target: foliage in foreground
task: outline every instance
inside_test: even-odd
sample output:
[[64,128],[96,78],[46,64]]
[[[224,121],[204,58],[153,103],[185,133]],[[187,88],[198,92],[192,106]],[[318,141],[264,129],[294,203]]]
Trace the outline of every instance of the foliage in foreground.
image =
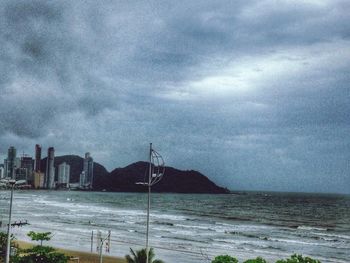
[[243,262],[246,263],[266,263],[268,262],[264,259],[260,257],[255,258],[257,259],[249,259]]
[[40,246],[42,246],[44,240],[45,241],[49,241],[51,238],[51,232],[37,232],[31,231],[26,235],[29,236],[32,240],[33,241],[40,241]]
[[16,263],[67,263],[70,258],[61,253],[57,252],[54,248],[47,246],[42,246],[43,241],[49,241],[51,238],[51,232],[36,232],[30,231],[27,235],[34,241],[40,241],[40,245],[38,245],[28,249],[19,250],[17,254],[12,258],[11,262]]
[[[3,259],[4,259],[6,255],[7,243],[7,234],[3,232],[0,232],[0,263],[2,258]],[[11,247],[15,247],[17,248],[16,244],[14,242],[15,239],[13,235],[11,233]]]
[[[309,257],[304,257],[301,255],[293,254],[289,259],[276,261],[276,263],[321,263],[321,261],[313,259]],[[215,257],[215,259],[210,263],[238,263],[238,261],[236,258],[226,255],[222,255]],[[255,258],[257,259],[249,259],[243,262],[244,263],[267,263],[267,261],[260,257]]]
[[228,255],[222,255],[215,257],[215,259],[211,262],[214,263],[238,263],[238,260],[237,259],[232,257]]
[[[146,249],[142,249],[135,252],[134,250],[130,248],[131,256],[130,255],[126,255],[125,258],[127,262],[128,263],[146,263],[147,253],[146,254]],[[159,259],[154,260],[155,255],[153,250],[154,249],[150,248],[148,253],[149,263],[165,263],[161,260],[157,260]]]
[[33,246],[35,247],[29,249],[21,250],[20,253],[15,256],[14,257],[11,262],[16,263],[67,263],[69,259],[70,258],[66,256],[62,253],[57,252],[54,248],[46,246],[42,246],[38,245],[39,246]]
[[290,259],[283,260],[279,260],[275,263],[322,263],[318,260],[316,260],[309,257],[303,257],[302,255],[298,255],[294,254],[295,255],[292,255]]

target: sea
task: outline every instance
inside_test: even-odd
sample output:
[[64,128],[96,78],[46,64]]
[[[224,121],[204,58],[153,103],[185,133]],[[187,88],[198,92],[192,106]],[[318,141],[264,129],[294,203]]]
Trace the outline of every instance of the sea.
[[[197,194],[165,194],[151,193],[150,246],[154,248],[156,257],[168,263],[197,263],[210,262],[216,255],[227,254],[235,257],[240,260],[261,256],[271,262],[288,257],[294,253],[310,256],[324,262],[350,263],[350,195],[258,192],[239,192],[234,194],[217,195]],[[30,231],[52,232],[52,240],[43,243],[51,246],[97,253],[97,232],[106,239],[110,230],[109,252],[105,245],[102,254],[123,257],[130,252],[130,248],[136,249],[145,248],[147,195],[143,193],[124,193],[28,190],[15,190],[14,194],[12,223],[27,222],[27,225],[12,227],[12,231],[18,240],[30,241],[26,234]],[[6,231],[6,226],[8,219],[10,191],[0,190],[0,221],[2,221],[2,231]]]

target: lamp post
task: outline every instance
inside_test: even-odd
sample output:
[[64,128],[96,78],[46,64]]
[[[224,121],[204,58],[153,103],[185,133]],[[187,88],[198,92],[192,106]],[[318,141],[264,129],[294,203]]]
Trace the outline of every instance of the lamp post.
[[16,183],[16,181],[14,180],[9,180],[9,183],[11,187],[10,207],[9,214],[8,230],[7,235],[7,246],[6,255],[6,259],[5,263],[9,263],[10,261],[11,239],[11,225],[12,207],[13,197],[14,187]]
[[143,184],[148,186],[148,196],[147,215],[147,219],[146,240],[146,263],[149,263],[149,226],[150,217],[151,195],[151,187],[157,183],[161,180],[164,174],[165,169],[164,165],[164,161],[161,155],[155,151],[152,147],[152,143],[150,143],[149,162],[149,171],[148,182]]
[[150,143],[149,160],[149,166],[148,171],[149,173],[147,182],[138,182],[135,184],[146,186],[148,187],[148,195],[147,216],[146,241],[146,263],[149,263],[149,225],[150,217],[151,195],[151,187],[157,183],[161,180],[164,174],[165,170],[165,164],[163,159],[161,155],[152,148],[152,143]]
[[106,238],[105,239],[101,238],[100,240],[99,255],[100,261],[98,262],[103,263],[103,253],[102,252],[103,248],[103,244]]

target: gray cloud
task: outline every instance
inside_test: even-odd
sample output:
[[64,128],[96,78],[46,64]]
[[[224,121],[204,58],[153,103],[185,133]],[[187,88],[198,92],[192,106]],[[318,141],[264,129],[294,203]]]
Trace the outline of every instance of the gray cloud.
[[147,145],[151,140],[164,155],[168,164],[185,169],[198,169],[218,183],[235,189],[349,192],[349,111],[350,5],[345,1],[318,1],[276,3],[269,1],[212,1],[180,2],[80,1],[1,1],[0,6],[0,148],[3,155],[9,145],[15,145],[21,150],[32,152],[35,143],[55,146],[59,154],[92,152],[96,160],[106,165],[109,169],[145,158]]

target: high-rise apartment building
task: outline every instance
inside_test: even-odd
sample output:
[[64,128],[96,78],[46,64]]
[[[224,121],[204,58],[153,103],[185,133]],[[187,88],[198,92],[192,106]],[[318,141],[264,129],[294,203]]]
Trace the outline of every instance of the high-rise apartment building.
[[49,147],[48,150],[46,166],[46,170],[44,183],[46,188],[51,189],[53,189],[55,186],[55,177],[54,158],[54,147]]
[[18,168],[16,170],[16,180],[24,180],[28,183],[33,181],[33,171],[34,161],[31,157],[24,155],[20,158],[20,163]]
[[33,178],[34,182],[33,181],[34,188],[38,189],[43,188],[44,188],[44,184],[45,174],[41,172],[34,172]]
[[84,186],[84,187],[88,189],[92,189],[93,185],[93,159],[88,151],[85,155],[84,164],[84,170],[83,170],[85,175]]
[[83,170],[80,175],[79,182],[79,186],[81,189],[85,189],[85,184],[86,178],[85,173]]
[[8,163],[7,159],[4,159],[4,173],[3,177],[6,178],[8,175]]
[[16,160],[16,151],[15,147],[11,146],[8,150],[7,162],[6,167],[6,173],[7,177],[14,179],[15,179]]
[[38,144],[36,144],[35,147],[35,159],[34,168],[35,172],[40,172],[41,170],[41,146]]
[[0,179],[3,179],[5,176],[5,170],[3,165],[0,165]]
[[58,166],[58,183],[60,186],[67,187],[69,186],[70,176],[70,165],[68,165],[65,161]]

